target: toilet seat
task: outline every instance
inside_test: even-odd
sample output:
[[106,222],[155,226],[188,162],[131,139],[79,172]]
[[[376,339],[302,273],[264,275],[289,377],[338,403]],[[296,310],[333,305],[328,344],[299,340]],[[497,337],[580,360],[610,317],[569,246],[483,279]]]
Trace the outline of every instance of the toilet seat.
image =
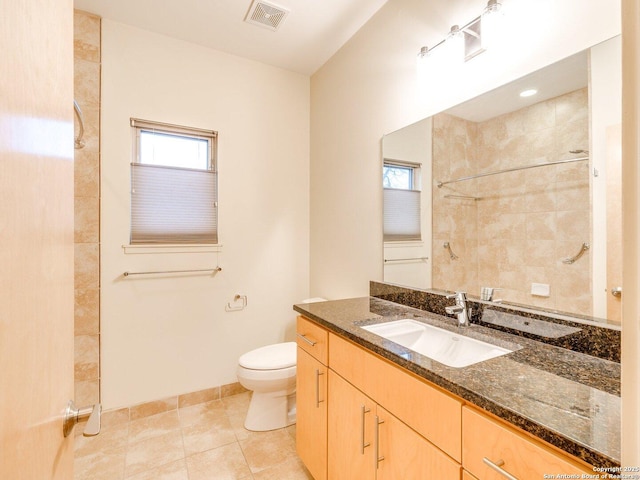
[[255,349],[240,356],[238,363],[243,368],[254,370],[274,370],[292,367],[296,365],[296,342],[286,342],[277,344],[269,345]]

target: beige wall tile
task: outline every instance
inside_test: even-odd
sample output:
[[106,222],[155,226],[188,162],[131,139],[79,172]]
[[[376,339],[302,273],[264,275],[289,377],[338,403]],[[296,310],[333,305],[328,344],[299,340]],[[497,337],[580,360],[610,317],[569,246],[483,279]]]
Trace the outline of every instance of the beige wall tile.
[[99,333],[99,291],[96,287],[92,289],[75,289],[75,309],[74,313],[75,323],[74,331],[75,335],[91,335]]
[[211,388],[178,396],[178,408],[181,408],[202,403],[208,402],[214,400],[218,400],[220,397],[220,387]]
[[[569,287],[558,282],[561,259],[571,254],[558,255],[566,244],[573,242],[576,252],[581,242],[591,238],[591,228],[588,214],[590,205],[589,172],[586,163],[517,171],[449,185],[433,191],[433,287],[443,289],[462,288],[477,293],[481,286],[506,287],[501,295],[508,301],[555,308],[559,299],[568,294]],[[448,180],[461,176],[569,158],[568,149],[585,148],[588,141],[588,102],[586,88],[475,125],[448,115],[437,115],[434,119],[434,138],[433,143],[434,179]],[[582,297],[588,294],[590,271],[582,269],[579,274],[584,281],[572,284],[575,305],[584,304]],[[530,296],[531,282],[551,284],[551,296],[543,298]],[[452,193],[472,195],[482,198],[471,207],[461,202],[455,203],[443,196]],[[461,264],[451,260],[439,247],[445,241],[449,241],[456,252],[465,259]],[[470,269],[461,266],[478,265],[478,272],[475,276]],[[587,310],[575,310],[579,313],[589,314],[592,308],[588,306]]]
[[75,10],[74,13],[74,58],[81,59],[93,62],[100,62],[100,54],[101,40],[100,36],[101,28],[101,19],[97,16],[83,11]]
[[84,148],[75,150],[74,175],[74,192],[75,196],[88,197],[100,197],[100,180],[99,176],[100,172],[100,157],[98,152],[92,151]]
[[93,243],[97,245],[99,241],[99,233],[100,229],[99,222],[99,198],[95,197],[82,197],[76,196],[74,199],[74,239],[76,243]]
[[99,380],[95,379],[96,380],[76,381],[74,387],[75,392],[74,397],[75,404],[79,407],[82,407],[95,404],[100,402],[100,395]]
[[99,244],[75,244],[75,286],[76,290],[83,289],[99,289]]
[[[99,132],[100,124],[100,111],[99,106],[93,105],[78,95],[77,101],[82,112],[83,117],[84,133],[82,139],[85,146],[81,149],[77,149],[76,151],[82,150],[86,152],[100,152],[100,136]],[[79,134],[77,119],[76,120],[76,135]]]
[[100,352],[99,335],[75,335],[74,340],[75,357],[74,361],[75,379],[78,381],[95,380],[99,378],[99,356]]
[[248,390],[242,386],[238,381],[233,383],[224,385],[221,386],[221,397],[227,397],[247,392]]
[[101,422],[102,426],[106,428],[113,427],[119,425],[128,424],[129,420],[129,408],[127,407],[125,408],[119,408],[119,409],[103,411],[101,418]]
[[[84,120],[84,148],[75,150],[74,174],[75,212],[75,322],[76,348],[75,354],[76,396],[77,403],[80,395],[88,400],[85,403],[94,403],[98,401],[99,393],[98,379],[99,373],[99,350],[97,346],[99,329],[99,171],[99,144],[100,63],[101,21],[99,17],[80,11],[74,11],[74,98],[78,101]],[[78,120],[74,118],[76,135],[79,130]]]
[[90,62],[82,59],[76,59],[74,66],[74,96],[78,102],[84,114],[87,107],[99,108],[100,104],[100,64],[94,62]]

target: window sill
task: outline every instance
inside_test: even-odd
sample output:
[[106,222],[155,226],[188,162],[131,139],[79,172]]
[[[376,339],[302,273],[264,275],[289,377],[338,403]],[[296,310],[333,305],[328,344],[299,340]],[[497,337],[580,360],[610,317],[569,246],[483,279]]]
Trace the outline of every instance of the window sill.
[[384,248],[391,248],[398,247],[396,248],[409,247],[420,247],[424,246],[424,240],[416,240],[414,241],[388,241],[384,242]]
[[154,254],[177,253],[216,253],[221,252],[223,244],[217,244],[213,245],[209,244],[183,244],[171,245],[167,244],[159,245],[148,244],[146,245],[122,245],[125,254]]

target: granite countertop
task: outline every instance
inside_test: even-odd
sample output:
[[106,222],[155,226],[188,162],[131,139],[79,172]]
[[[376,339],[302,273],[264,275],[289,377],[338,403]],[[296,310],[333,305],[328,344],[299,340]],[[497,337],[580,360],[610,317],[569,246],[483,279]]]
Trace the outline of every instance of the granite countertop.
[[[435,384],[596,467],[616,467],[620,465],[621,412],[620,391],[620,363],[569,350],[479,325],[459,328],[455,319],[372,297],[361,297],[352,299],[294,305],[294,310],[332,331],[357,343]],[[450,367],[431,359],[360,328],[362,326],[400,319],[409,318],[515,350],[511,353],[462,368]]]

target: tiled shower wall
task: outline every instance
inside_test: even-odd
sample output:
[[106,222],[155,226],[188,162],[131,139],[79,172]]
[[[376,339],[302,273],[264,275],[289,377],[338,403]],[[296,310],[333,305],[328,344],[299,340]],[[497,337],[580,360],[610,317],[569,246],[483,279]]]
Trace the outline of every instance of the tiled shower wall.
[[[84,148],[75,150],[75,313],[75,402],[79,407],[100,402],[99,380],[100,376],[100,327],[99,304],[100,300],[99,267],[100,234],[99,221],[100,199],[100,65],[101,21],[98,16],[75,10],[74,15],[74,96],[82,111],[84,120]],[[77,136],[79,131],[77,119],[75,130]]]
[[[592,233],[588,161],[524,170],[446,185],[441,188],[434,188],[433,203],[433,254],[434,258],[433,287],[460,290],[479,295],[481,286],[500,287],[499,297],[512,302],[587,315],[591,315],[591,261],[588,253],[572,265],[563,264],[562,260],[577,253],[584,242],[591,243]],[[589,122],[588,92],[585,88],[486,121],[475,123],[445,114],[434,116],[433,159],[433,179],[443,181],[485,172],[582,156],[570,154],[570,150],[589,149]],[[531,283],[549,284],[550,297],[531,295]],[[444,242],[449,242],[458,259],[453,261],[442,246]]]

